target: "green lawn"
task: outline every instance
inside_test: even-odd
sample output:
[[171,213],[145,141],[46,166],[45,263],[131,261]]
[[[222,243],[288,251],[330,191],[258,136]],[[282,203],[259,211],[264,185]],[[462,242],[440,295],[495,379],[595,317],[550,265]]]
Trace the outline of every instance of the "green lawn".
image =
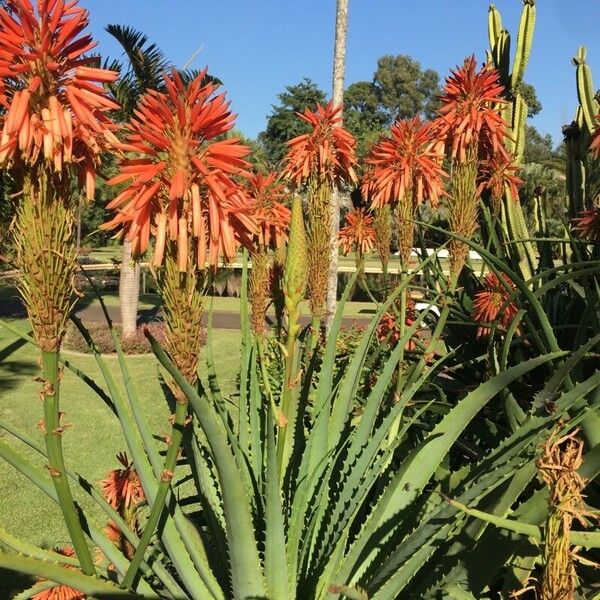
[[[94,483],[102,479],[107,471],[118,466],[114,454],[126,449],[116,417],[88,387],[69,371],[65,369],[61,398],[61,408],[66,414],[66,422],[72,424],[63,437],[66,463]],[[42,406],[38,398],[40,384],[33,380],[38,373],[36,349],[20,340],[0,325],[0,417],[43,444],[43,438],[37,424],[42,415]],[[68,540],[58,507],[32,484],[0,458],[0,526],[11,533],[36,544],[45,546]],[[147,417],[155,434],[160,435],[169,429],[168,417],[169,413],[159,386],[159,369],[153,356],[128,357],[128,365]],[[241,335],[239,331],[217,330],[214,334],[214,353],[221,384],[226,394],[233,393],[237,371]],[[101,383],[100,371],[92,357],[64,353],[63,357]],[[36,453],[15,442],[11,435],[0,429],[0,441],[11,443],[41,467],[45,464]],[[17,586],[15,576],[0,572],[0,598],[12,597],[7,590],[8,585]],[[107,357],[109,368],[120,384],[117,358]],[[12,321],[11,325],[24,332],[28,331],[28,321]],[[97,525],[104,526],[103,516],[97,515]]]

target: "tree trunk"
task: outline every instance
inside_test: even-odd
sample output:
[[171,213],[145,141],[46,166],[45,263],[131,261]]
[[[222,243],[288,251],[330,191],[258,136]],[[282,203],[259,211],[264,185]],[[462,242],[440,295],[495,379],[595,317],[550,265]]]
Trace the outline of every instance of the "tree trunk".
[[123,246],[123,255],[120,273],[119,292],[120,308],[123,338],[131,336],[135,334],[137,325],[137,316],[140,288],[140,268],[139,263],[133,261],[131,253],[131,243],[125,239]]
[[[343,103],[347,33],[348,19],[348,0],[337,0],[333,70],[332,87],[332,100],[335,106]],[[331,225],[331,254],[326,307],[326,330],[329,331],[335,311],[337,299],[338,262],[338,238],[340,215],[339,191],[334,188],[331,200],[331,210],[332,214]]]

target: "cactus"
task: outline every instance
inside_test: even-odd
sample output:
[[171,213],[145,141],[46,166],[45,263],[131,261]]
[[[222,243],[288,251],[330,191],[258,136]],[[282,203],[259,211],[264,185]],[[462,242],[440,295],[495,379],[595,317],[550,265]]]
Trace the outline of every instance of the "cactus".
[[[494,5],[489,6],[488,29],[491,52],[488,52],[488,57],[500,73],[501,81],[505,87],[506,106],[504,110],[504,117],[510,127],[510,137],[507,142],[508,149],[513,153],[517,164],[522,164],[525,141],[525,124],[527,116],[527,105],[519,90],[531,52],[536,16],[535,0],[523,0],[523,8],[520,21],[515,55],[511,72],[510,65],[510,35],[502,26],[501,16]],[[528,241],[530,237],[525,220],[522,207],[518,198],[514,198],[508,190],[503,213],[503,227],[511,239],[523,241],[513,245],[514,258],[518,260],[521,271],[526,280],[538,267],[532,244]]]
[[596,117],[600,111],[600,105],[594,93],[593,81],[590,67],[586,62],[586,48],[582,46],[578,50],[577,55],[573,58],[573,62],[576,67],[577,90],[579,103],[582,114],[582,120],[589,134],[592,134],[598,126]]
[[596,117],[600,111],[600,106],[595,96],[592,76],[590,67],[586,62],[586,48],[581,46],[572,61],[576,68],[576,84],[579,103],[574,121],[570,125],[563,127],[563,133],[567,155],[566,174],[567,190],[569,201],[569,218],[573,218],[586,207],[586,157],[589,147],[591,137],[598,125]]

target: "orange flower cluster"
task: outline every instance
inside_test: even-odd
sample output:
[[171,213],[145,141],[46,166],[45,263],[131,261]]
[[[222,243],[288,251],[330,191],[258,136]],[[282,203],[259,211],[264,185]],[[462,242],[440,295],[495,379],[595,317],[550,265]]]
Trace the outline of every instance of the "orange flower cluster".
[[440,197],[444,194],[442,181],[446,174],[442,169],[443,149],[434,136],[431,125],[421,121],[419,117],[397,121],[391,128],[390,136],[382,138],[372,149],[365,162],[372,168],[366,174],[361,188],[364,196],[369,197],[373,206],[380,207],[389,202],[397,202],[405,197],[405,193],[411,193],[414,207],[427,198],[435,205]]
[[137,472],[125,453],[118,453],[117,458],[124,468],[111,470],[101,482],[103,495],[109,504],[117,510],[128,508],[133,504],[137,504],[145,499],[145,495]]
[[511,154],[498,152],[487,158],[482,159],[479,163],[478,186],[478,196],[485,190],[489,190],[492,200],[492,204],[499,209],[499,204],[504,194],[507,187],[513,200],[518,199],[518,188],[523,182],[517,175],[519,168]]
[[116,81],[119,73],[94,67],[98,59],[84,55],[96,45],[89,34],[81,34],[88,24],[88,11],[77,6],[77,0],[37,0],[37,11],[30,0],[11,0],[5,8],[0,8],[0,103],[6,110],[1,119],[0,166],[5,167],[19,160],[29,166],[36,164],[40,158],[60,173],[65,165],[73,165],[89,199],[93,198],[95,185],[95,171],[101,152],[108,146],[118,142],[114,134],[115,126],[105,113],[120,107],[106,94],[103,83]]
[[600,208],[594,208],[582,211],[581,211],[575,219],[573,219],[573,230],[583,238],[593,242],[600,242]]
[[[380,344],[386,343],[392,348],[395,348],[403,335],[402,332],[403,328],[399,316],[400,310],[400,302],[396,300],[396,308],[397,312],[393,310],[386,312],[381,318],[376,331],[377,338]],[[413,300],[408,298],[405,317],[405,327],[404,332],[414,324],[416,319],[415,304]],[[412,337],[406,342],[405,349],[411,351],[415,350],[417,346],[415,341]],[[412,335],[418,339],[420,332],[418,330]]]
[[361,208],[356,208],[349,212],[346,218],[346,225],[340,229],[339,234],[340,244],[343,254],[347,255],[349,252],[354,251],[364,254],[371,251],[374,247],[376,239],[376,235],[373,223],[373,217]]
[[596,115],[597,126],[594,132],[593,131],[590,147],[590,151],[596,155],[596,156],[600,156],[600,114]]
[[472,317],[476,322],[488,324],[485,326],[479,327],[477,331],[477,338],[488,336],[490,332],[489,324],[498,320],[501,327],[505,330],[509,327],[518,311],[517,307],[514,301],[509,300],[511,294],[516,288],[515,284],[506,274],[502,274],[503,282],[493,273],[488,273],[483,280],[484,289],[476,293],[474,298],[473,305]]
[[465,60],[463,67],[458,68],[446,79],[446,83],[440,98],[442,105],[434,122],[435,135],[440,139],[444,139],[450,155],[461,162],[466,160],[469,148],[485,147],[489,149],[487,154],[505,153],[504,140],[507,135],[507,125],[499,111],[505,104],[502,94],[505,89],[499,81],[499,73],[490,65],[484,65],[478,73],[475,57],[471,56]]
[[[58,584],[57,585],[48,589],[42,591],[32,596],[32,600],[83,600],[87,597],[85,594],[66,585]],[[73,547],[67,544],[66,546],[54,548],[53,551],[63,556],[71,558],[75,558],[75,553]],[[72,565],[64,565],[68,568],[73,569]],[[41,582],[44,582],[48,580],[42,579]]]
[[243,159],[251,151],[236,138],[213,140],[232,129],[235,118],[223,93],[215,95],[216,84],[205,83],[206,69],[186,86],[176,70],[164,78],[166,92],[150,91],[143,98],[129,126],[129,133],[122,150],[132,153],[121,161],[120,174],[108,182],[113,185],[128,182],[127,186],[107,207],[118,210],[118,214],[103,227],[109,229],[120,228],[131,243],[134,257],[147,251],[151,232],[155,236],[154,265],[162,265],[167,239],[177,243],[178,265],[181,271],[187,270],[190,250],[194,250],[194,266],[203,269],[207,262],[216,267],[221,256],[227,260],[234,257],[240,242],[249,243],[248,234],[256,232],[256,225],[249,213],[249,200],[234,179],[235,175],[248,176],[248,163]]
[[258,233],[256,237],[256,246],[265,247],[279,248],[287,238],[291,214],[289,209],[279,201],[286,196],[284,184],[277,181],[277,173],[264,174],[258,173],[245,180],[245,186],[248,194],[253,203],[253,214],[258,224]]
[[342,117],[341,106],[334,107],[331,101],[324,107],[318,104],[315,112],[307,109],[302,113],[298,113],[299,117],[311,126],[311,132],[297,137],[287,142],[289,149],[286,158],[286,166],[284,174],[298,185],[305,183],[308,178],[315,175],[337,186],[345,182],[349,183],[358,181],[355,171],[356,157],[354,149],[355,143],[354,136],[341,126]]

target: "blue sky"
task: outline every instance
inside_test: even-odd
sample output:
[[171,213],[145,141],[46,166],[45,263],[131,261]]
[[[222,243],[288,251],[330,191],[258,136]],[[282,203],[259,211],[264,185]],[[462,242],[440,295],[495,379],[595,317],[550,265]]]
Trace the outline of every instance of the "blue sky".
[[[81,0],[81,4],[90,10],[92,30],[103,55],[118,57],[118,47],[102,29],[111,22],[129,25],[146,32],[177,66],[183,66],[197,50],[201,48],[193,67],[205,66],[223,81],[234,111],[239,114],[237,127],[252,138],[265,128],[267,114],[285,86],[297,83],[305,76],[313,79],[321,88],[330,94],[335,12],[335,0],[305,0],[298,2],[279,0],[167,0]],[[487,46],[487,16],[489,3],[485,0],[350,0],[346,83],[371,79],[379,57],[386,54],[407,54],[420,61],[424,68],[434,68],[443,77],[467,55],[474,53],[482,60]],[[596,88],[600,87],[600,0],[538,0],[538,16],[533,51],[525,79],[536,87],[544,111],[531,122],[541,131],[552,135],[556,143],[561,139],[561,125],[572,119],[576,105],[575,72],[570,60],[580,44],[588,47],[588,62],[596,76]],[[521,0],[495,0],[513,40],[513,50],[521,7]]]

